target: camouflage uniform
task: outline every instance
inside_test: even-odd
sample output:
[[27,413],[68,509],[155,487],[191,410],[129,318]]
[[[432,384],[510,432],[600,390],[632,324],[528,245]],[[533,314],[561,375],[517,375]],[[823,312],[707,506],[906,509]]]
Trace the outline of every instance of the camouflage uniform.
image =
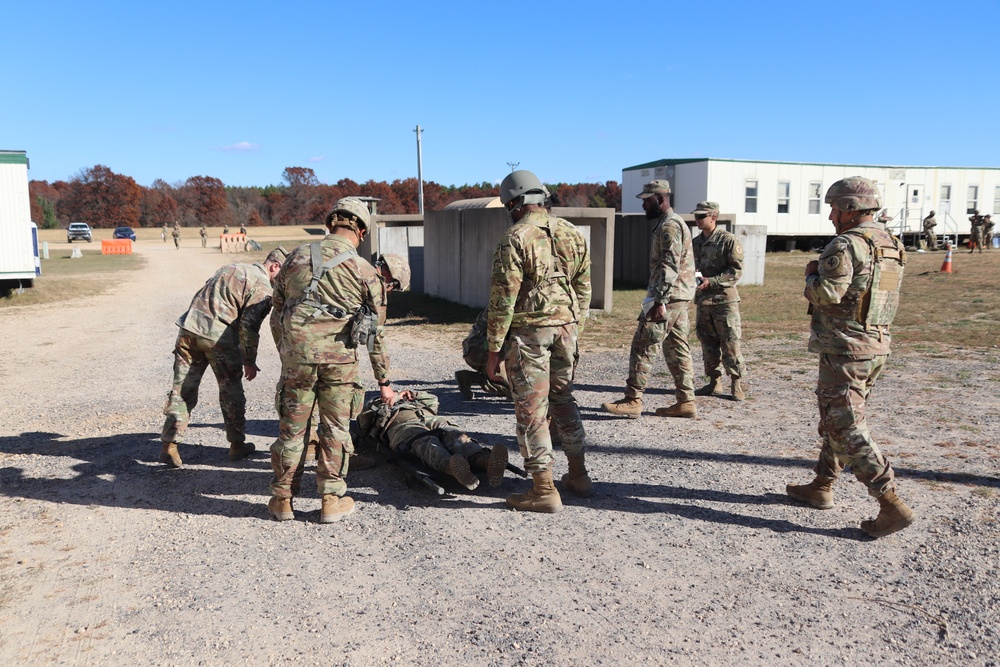
[[275,404],[279,415],[279,436],[270,449],[274,476],[270,485],[275,498],[291,498],[298,492],[305,459],[306,428],[314,403],[319,403],[319,445],[317,449],[317,486],[320,494],[345,495],[348,455],[354,451],[349,431],[350,420],[359,414],[363,406],[364,391],[358,377],[358,350],[350,347],[349,325],[351,316],[364,304],[378,314],[379,323],[372,347],[368,352],[375,378],[380,382],[387,380],[389,360],[382,328],[385,316],[385,290],[372,265],[357,255],[352,242],[340,236],[330,233],[319,245],[322,263],[353,250],[354,255],[328,271],[318,284],[314,297],[324,308],[300,301],[313,276],[310,244],[302,245],[290,254],[275,281],[271,326],[282,360],[282,373]]
[[646,309],[640,313],[630,352],[629,373],[625,394],[627,398],[641,398],[648,383],[656,350],[660,348],[675,382],[677,403],[694,401],[693,366],[689,343],[689,322],[688,307],[695,294],[695,269],[690,229],[683,219],[668,209],[659,219],[653,231],[650,258],[650,277],[645,301],[654,305],[664,304],[667,311],[666,320],[653,322],[646,319]]
[[203,224],[200,229],[201,245],[203,248],[207,247],[207,232],[206,228]]
[[[511,399],[510,390],[506,383],[490,380],[486,374],[488,359],[488,342],[487,337],[488,309],[484,309],[480,313],[462,344],[463,357],[468,366],[474,370],[476,374],[474,381],[480,384],[485,392],[490,395]],[[506,340],[500,351],[501,356],[505,356],[507,348]],[[460,371],[455,374],[458,378],[461,373],[468,371]]]
[[[870,436],[865,413],[867,398],[883,369],[890,350],[890,326],[898,301],[898,286],[902,277],[905,254],[900,241],[871,221],[862,223],[838,236],[825,248],[818,261],[818,273],[808,276],[804,295],[809,302],[812,317],[809,350],[820,354],[817,394],[820,414],[819,433],[824,441],[815,471],[819,477],[835,479],[848,464],[857,478],[867,486],[870,495],[877,497],[894,488],[892,468]],[[879,285],[873,285],[876,250],[879,258],[880,274]]]
[[176,250],[179,249],[180,229],[178,225],[174,225],[172,232],[172,235]]
[[702,347],[705,374],[711,378],[720,378],[723,367],[732,378],[740,378],[744,375],[745,367],[740,348],[741,331],[740,298],[736,285],[741,278],[744,255],[741,245],[734,235],[717,227],[707,239],[703,233],[692,240],[694,260],[697,269],[709,283],[709,287],[695,292],[695,301],[697,306],[696,331]]
[[191,414],[197,403],[200,381],[207,367],[211,366],[219,386],[221,408],[229,442],[238,446],[245,442],[245,399],[242,384],[243,365],[253,365],[256,361],[260,327],[271,306],[272,289],[266,268],[261,264],[231,264],[221,268],[194,297],[188,310],[175,322],[180,328],[174,351],[175,356],[173,386],[164,409],[166,417],[161,437],[162,443],[181,442]]
[[937,244],[936,234],[933,229],[937,226],[935,215],[933,210],[928,216],[924,218],[922,223],[928,250],[932,250],[936,248]]
[[168,234],[168,226],[165,222],[164,224],[161,231],[161,237],[164,243],[166,242]]
[[546,421],[548,413],[555,422],[567,456],[583,455],[585,434],[578,408],[572,393],[576,365],[578,361],[578,335],[588,315],[591,292],[589,251],[581,233],[569,221],[549,215],[544,209],[532,209],[508,229],[494,253],[487,331],[488,351],[499,352],[510,337],[504,361],[514,397],[518,440],[526,471],[533,474],[549,470],[552,463],[552,443]]
[[990,249],[992,246],[994,224],[991,219],[990,214],[983,217],[981,229],[982,244],[986,249]]
[[983,218],[977,213],[969,217],[971,226],[970,241],[970,254],[978,247],[981,254],[983,242],[982,229]]

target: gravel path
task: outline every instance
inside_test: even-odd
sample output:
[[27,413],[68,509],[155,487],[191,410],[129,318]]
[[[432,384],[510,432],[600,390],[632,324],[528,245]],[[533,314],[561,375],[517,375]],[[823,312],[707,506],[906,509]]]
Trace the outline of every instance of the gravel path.
[[[742,405],[717,397],[699,400],[698,420],[658,420],[651,409],[673,402],[668,390],[653,389],[641,420],[622,420],[600,413],[599,404],[621,395],[627,350],[584,354],[577,395],[588,428],[588,460],[598,493],[586,502],[566,495],[561,515],[520,514],[503,508],[502,498],[528,484],[510,475],[499,490],[434,497],[387,465],[348,477],[359,510],[342,523],[321,527],[312,473],[308,470],[294,523],[267,520],[268,445],[276,434],[272,394],[280,364],[273,349],[263,346],[260,377],[248,385],[248,437],[260,450],[249,460],[229,463],[214,381],[206,377],[179,471],[157,464],[161,408],[169,385],[175,320],[199,286],[225,258],[210,250],[140,242],[145,268],[124,275],[114,292],[76,303],[4,310],[0,318],[0,389],[6,405],[0,420],[0,664],[147,665],[505,665],[770,664],[997,665],[1000,648],[1000,366],[996,351],[945,349],[937,355],[895,355],[871,402],[872,433],[894,461],[902,496],[919,515],[912,529],[873,542],[857,526],[877,511],[861,484],[847,476],[837,485],[837,507],[821,512],[786,501],[784,484],[809,481],[816,452],[815,357],[806,353],[804,339],[747,341],[752,397]],[[461,401],[451,376],[462,363],[457,349],[437,350],[401,325],[390,332],[396,388],[423,387],[441,397],[443,411],[481,440],[516,446],[511,405],[495,400]],[[661,363],[654,386],[670,385]],[[375,382],[362,364],[369,391]],[[566,471],[559,453],[556,474]]]

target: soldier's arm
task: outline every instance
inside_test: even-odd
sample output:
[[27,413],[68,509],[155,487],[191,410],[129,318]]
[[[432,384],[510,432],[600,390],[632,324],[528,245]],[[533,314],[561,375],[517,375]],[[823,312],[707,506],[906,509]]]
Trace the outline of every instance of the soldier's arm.
[[578,325],[578,333],[582,333],[584,327],[588,319],[592,294],[591,271],[591,260],[587,246],[584,242],[582,245],[581,262],[577,273],[573,276],[572,283],[572,287],[576,295],[580,310]]
[[854,271],[853,260],[849,251],[849,242],[840,236],[828,245],[818,260],[817,272],[807,276],[804,295],[809,302],[818,307],[833,305],[840,303],[851,283]]
[[708,279],[709,283],[711,287],[732,287],[736,285],[742,276],[743,271],[744,253],[741,244],[733,237],[729,237],[724,243],[723,253],[727,258],[727,265],[721,273]]
[[523,259],[509,238],[505,238],[498,247],[494,254],[487,327],[487,348],[489,352],[499,352],[511,326],[515,302],[523,279]]
[[[376,381],[381,383],[389,379],[389,356],[385,333],[385,327],[381,323],[376,328],[373,346],[369,354],[369,359]],[[385,309],[386,305],[382,297],[383,291],[380,281],[373,272],[363,277],[365,295],[364,300],[367,305],[374,310],[380,323],[385,321]]]
[[683,234],[675,221],[667,218],[660,227],[660,255],[656,270],[651,280],[653,291],[654,300],[656,304],[665,304],[668,300],[668,293],[678,278],[683,246]]

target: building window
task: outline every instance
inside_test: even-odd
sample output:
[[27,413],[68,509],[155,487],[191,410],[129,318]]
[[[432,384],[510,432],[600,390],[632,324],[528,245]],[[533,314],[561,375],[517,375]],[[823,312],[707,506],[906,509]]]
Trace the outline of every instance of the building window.
[[941,208],[943,212],[947,212],[950,208],[952,185],[942,185],[941,188],[939,209]]
[[809,182],[809,214],[820,214],[822,195],[821,194],[822,186],[821,182]]
[[968,188],[967,214],[972,214],[978,207],[978,185],[970,185]]
[[779,214],[784,213],[789,213],[790,201],[790,182],[786,181],[778,181],[778,200],[777,211]]
[[994,200],[993,215],[1000,215],[1000,186],[996,186],[995,189]]
[[757,192],[758,184],[756,180],[747,180],[745,184],[745,213],[757,213]]

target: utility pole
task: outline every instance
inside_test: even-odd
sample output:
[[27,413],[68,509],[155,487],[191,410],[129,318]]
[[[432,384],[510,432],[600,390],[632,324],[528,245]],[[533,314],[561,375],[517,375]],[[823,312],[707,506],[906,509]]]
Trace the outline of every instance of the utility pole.
[[423,216],[424,210],[423,182],[422,177],[422,155],[421,138],[422,130],[418,123],[415,129],[417,145],[418,188],[418,213]]
[[507,162],[507,164],[510,168],[512,173],[513,173],[519,164],[519,162]]

